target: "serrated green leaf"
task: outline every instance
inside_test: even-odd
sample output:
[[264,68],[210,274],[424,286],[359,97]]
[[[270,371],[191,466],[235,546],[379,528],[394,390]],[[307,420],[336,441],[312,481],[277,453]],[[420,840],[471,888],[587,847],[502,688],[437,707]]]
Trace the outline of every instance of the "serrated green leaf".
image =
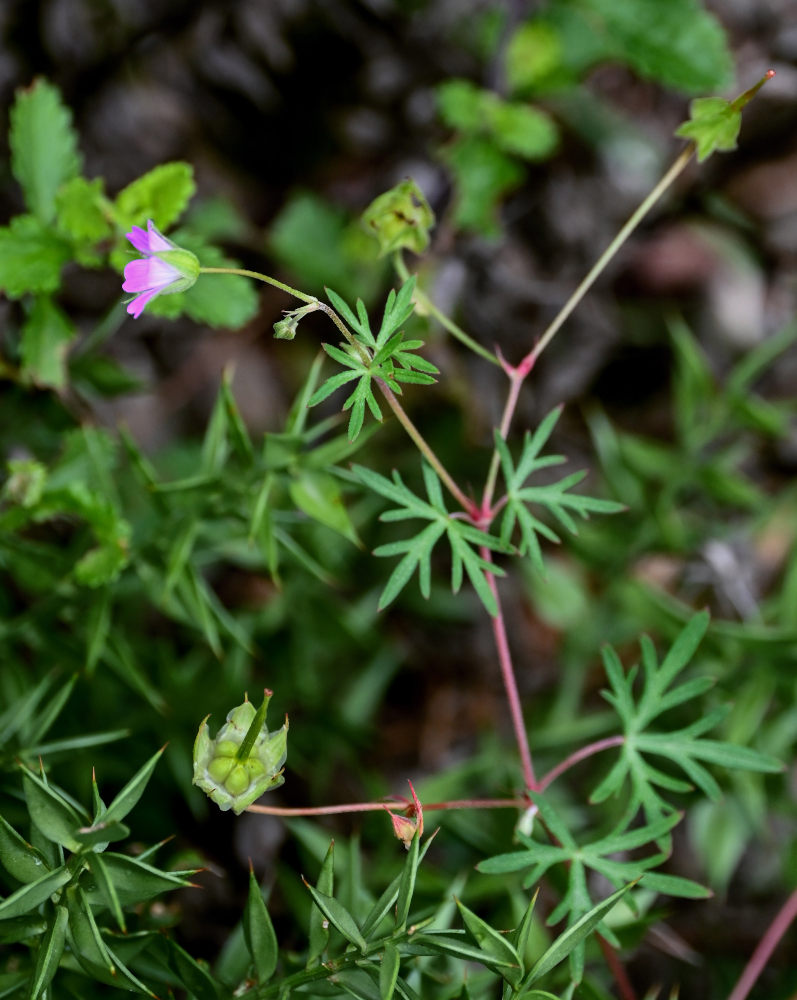
[[559,35],[550,24],[540,20],[532,20],[520,25],[513,33],[506,48],[505,59],[505,71],[508,84],[512,93],[525,93],[544,83],[562,67],[562,46]]
[[488,114],[489,126],[498,146],[504,151],[531,161],[543,160],[553,155],[558,143],[558,131],[552,119],[542,110],[527,104],[500,101],[491,105]]
[[607,53],[626,62],[641,75],[687,93],[697,93],[725,88],[732,78],[733,63],[725,33],[718,19],[702,7],[698,0],[668,0],[666,4],[650,3],[646,0],[579,0],[580,5],[591,15],[587,25],[607,46]]
[[90,180],[83,177],[74,177],[62,185],[56,192],[56,228],[62,235],[77,242],[96,243],[109,237],[112,233],[112,226],[108,214],[108,206],[104,191],[104,182],[101,177]]
[[118,224],[123,230],[135,225],[144,226],[150,218],[161,231],[165,231],[182,215],[195,191],[195,185],[192,165],[176,161],[157,166],[125,187],[116,197],[115,206]]
[[77,138],[72,126],[71,112],[63,103],[58,89],[40,77],[27,89],[17,91],[16,99],[10,113],[9,143],[11,148],[11,168],[24,193],[27,206],[35,217],[43,224],[51,223],[55,215],[56,193],[62,183],[74,177],[80,171],[81,159],[77,146]]
[[20,347],[23,379],[40,387],[62,389],[67,382],[66,361],[67,348],[76,335],[76,330],[66,315],[47,297],[39,296],[35,300],[23,326]]
[[260,888],[250,867],[248,896],[243,918],[243,929],[246,946],[255,967],[259,984],[263,985],[269,981],[276,970],[278,957],[278,944],[272,923]]
[[468,135],[456,140],[444,149],[442,156],[454,174],[456,195],[453,214],[455,223],[463,229],[479,232],[486,236],[495,236],[499,233],[498,208],[502,198],[521,184],[526,175],[525,169],[511,156],[501,151],[491,139]]
[[0,288],[10,299],[16,299],[27,293],[49,294],[56,291],[60,284],[61,269],[70,257],[69,247],[61,238],[32,215],[21,215],[12,218],[8,227],[0,227]]

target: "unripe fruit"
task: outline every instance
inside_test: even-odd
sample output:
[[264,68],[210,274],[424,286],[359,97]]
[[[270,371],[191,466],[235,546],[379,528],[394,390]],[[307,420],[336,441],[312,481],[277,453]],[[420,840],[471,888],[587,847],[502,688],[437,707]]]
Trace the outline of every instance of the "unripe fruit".
[[231,795],[236,796],[242,794],[248,787],[250,783],[250,779],[245,766],[241,764],[236,764],[232,769],[224,782],[224,786]]
[[215,782],[219,784],[223,783],[232,769],[235,763],[234,759],[230,757],[219,757],[212,761],[208,766],[207,771],[210,778]]

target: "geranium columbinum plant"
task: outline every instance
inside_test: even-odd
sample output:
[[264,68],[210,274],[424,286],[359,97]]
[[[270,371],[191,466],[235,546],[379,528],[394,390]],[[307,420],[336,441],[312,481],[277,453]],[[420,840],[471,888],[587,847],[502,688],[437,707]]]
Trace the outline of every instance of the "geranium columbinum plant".
[[155,226],[152,220],[148,220],[146,230],[134,225],[127,238],[143,258],[132,260],[125,266],[123,291],[138,293],[127,305],[127,312],[135,318],[139,317],[146,305],[159,294],[171,294],[187,290],[194,284],[200,272],[199,260],[192,252],[179,247],[161,233]]

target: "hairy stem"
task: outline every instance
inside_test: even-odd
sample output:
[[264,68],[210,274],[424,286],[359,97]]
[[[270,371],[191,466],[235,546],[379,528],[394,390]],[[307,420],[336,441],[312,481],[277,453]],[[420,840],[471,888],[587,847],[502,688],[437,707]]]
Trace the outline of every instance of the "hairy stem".
[[[496,365],[501,365],[497,356],[476,341],[436,306],[426,293],[416,287],[413,296],[414,300],[457,339],[471,350],[486,360]],[[402,281],[407,281],[411,277],[400,251],[394,255],[394,263],[396,271]]]
[[[365,802],[315,807],[276,807],[257,805],[249,806],[246,811],[260,814],[289,817],[306,816],[331,815],[385,810],[401,812],[408,808],[409,803],[396,801],[386,802]],[[469,809],[484,809],[505,808],[526,809],[529,804],[527,800],[519,798],[511,799],[474,799],[452,800],[423,804],[423,812],[434,811]]]
[[696,148],[694,143],[689,143],[674,162],[667,172],[641,203],[604,251],[547,328],[527,357],[532,365],[547,346],[587,293],[596,280],[652,207],[677,178],[691,160]]
[[537,790],[542,792],[556,779],[576,764],[606,749],[623,745],[625,741],[625,736],[621,734],[601,739],[589,744],[572,753],[568,757],[553,768],[539,781]]
[[434,451],[415,426],[390,388],[382,380],[377,380],[381,391],[387,403],[416,446],[432,467],[451,494],[466,512],[470,514],[475,510],[475,503],[464,494],[442,464]]
[[230,274],[253,278],[278,288],[306,303],[313,305],[328,316],[346,339],[357,351],[363,361],[367,363],[371,360],[370,354],[351,332],[335,311],[328,305],[315,297],[302,292],[266,274],[245,269],[214,267],[201,267],[200,273],[215,274]]
[[617,985],[620,997],[624,1000],[637,1000],[635,992],[628,976],[613,947],[601,934],[596,934],[597,940],[609,968]]
[[[496,647],[498,654],[502,678],[509,706],[517,746],[521,762],[525,786],[527,790],[537,791],[537,786],[529,743],[524,721],[499,594],[494,575],[488,571],[485,575],[496,602],[497,614],[491,619]],[[479,554],[485,561],[492,562],[492,555],[489,549],[482,547]]]
[[[667,172],[634,212],[574,291],[552,322],[548,326],[536,344],[517,367],[502,364],[510,379],[510,386],[500,426],[501,437],[506,440],[522,386],[540,355],[575,309],[611,260],[651,208],[684,169],[694,154],[695,146],[691,142],[682,152]],[[493,451],[482,501],[482,517],[488,518],[500,464],[499,452]]]
[[317,301],[315,297],[302,292],[272,277],[262,273],[245,269],[217,267],[200,267],[200,274],[229,274],[252,278],[274,286],[291,295],[307,303],[312,303]]
[[[499,433],[502,439],[506,440],[525,375],[514,369],[510,374],[510,387],[499,427]],[[491,507],[500,466],[500,457],[498,450],[494,448],[482,498],[482,517],[491,517]]]
[[765,932],[733,990],[729,996],[728,1000],[745,1000],[764,969],[770,957],[792,923],[797,917],[797,889],[795,889],[788,898],[783,906]]

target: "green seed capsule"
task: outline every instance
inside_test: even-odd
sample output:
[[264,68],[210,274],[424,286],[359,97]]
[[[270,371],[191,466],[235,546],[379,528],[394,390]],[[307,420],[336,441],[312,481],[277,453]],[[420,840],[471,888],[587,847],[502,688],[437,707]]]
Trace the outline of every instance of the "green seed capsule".
[[237,763],[232,769],[224,782],[224,786],[229,793],[234,796],[242,794],[248,787],[250,783],[250,779],[245,766]]
[[218,784],[222,784],[229,774],[235,764],[234,760],[229,757],[222,757],[214,759],[208,766],[207,772],[212,781]]
[[238,744],[230,740],[222,740],[215,746],[215,756],[220,757],[234,757],[238,749]]
[[265,767],[257,758],[249,758],[245,763],[246,770],[251,780],[255,780],[265,773]]

